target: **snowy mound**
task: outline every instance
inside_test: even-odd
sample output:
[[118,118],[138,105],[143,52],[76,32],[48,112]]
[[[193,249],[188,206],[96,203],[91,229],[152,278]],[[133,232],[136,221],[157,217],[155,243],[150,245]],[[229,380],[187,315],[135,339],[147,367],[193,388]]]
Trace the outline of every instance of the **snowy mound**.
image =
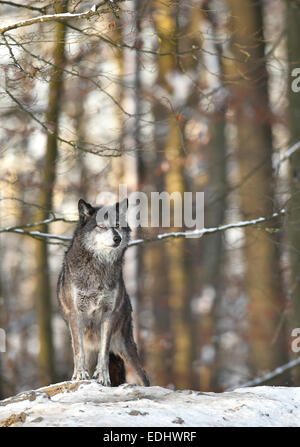
[[33,391],[26,392],[0,402],[0,426],[59,426],[136,427],[140,426],[149,427],[244,426],[300,426],[300,388],[272,387],[261,387],[237,389],[233,391],[216,394],[185,390],[173,391],[159,386],[146,388],[127,384],[116,388],[106,388],[93,381],[82,381],[80,382],[65,382],[53,385]]

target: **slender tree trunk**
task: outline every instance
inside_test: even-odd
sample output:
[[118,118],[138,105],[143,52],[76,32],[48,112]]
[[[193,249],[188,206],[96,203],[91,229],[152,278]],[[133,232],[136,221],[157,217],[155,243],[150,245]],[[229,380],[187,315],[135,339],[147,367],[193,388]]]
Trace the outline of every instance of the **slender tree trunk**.
[[[170,326],[173,345],[173,358],[172,373],[174,385],[179,388],[187,388],[191,386],[192,380],[192,343],[190,319],[190,309],[187,292],[188,278],[185,256],[186,241],[181,239],[166,244],[167,273],[169,292]],[[165,189],[167,193],[180,192],[182,197],[186,189],[184,175],[184,156],[180,123],[177,118],[176,112],[170,108],[168,112],[168,118],[166,131],[167,135],[165,142],[164,153],[165,159],[169,167],[165,175]],[[157,2],[155,4],[155,20],[157,32],[160,39],[160,52],[176,53],[178,44],[178,24],[179,4]],[[159,81],[161,85],[169,94],[173,94],[173,89],[169,82],[169,78],[174,70],[178,69],[176,57],[172,55],[160,57],[158,63]],[[171,214],[176,204],[172,203]]]
[[[141,53],[137,51],[134,56],[135,67],[134,82],[134,96],[135,114],[133,136],[136,160],[136,167],[137,187],[141,192],[143,189],[145,178],[145,167],[141,145],[141,130],[140,115],[142,110],[141,97]],[[146,341],[142,335],[143,323],[141,319],[144,305],[143,298],[143,286],[142,282],[144,267],[144,261],[145,251],[144,247],[138,246],[136,249],[136,254],[135,258],[136,262],[136,307],[135,307],[137,318],[136,327],[137,340],[141,359],[144,363],[146,355]],[[135,44],[139,42],[141,31],[141,13],[143,9],[144,3],[142,0],[135,0],[134,3],[135,27]],[[136,237],[138,238],[142,237],[142,231],[138,228],[136,232]]]
[[[290,283],[292,307],[291,308],[291,328],[300,328],[300,230],[300,152],[299,150],[290,157],[290,188],[291,198],[289,204],[289,229],[290,251],[291,279]],[[300,17],[300,4],[295,1],[287,1],[287,23],[288,45],[289,77],[290,82],[288,86],[289,102],[290,143],[293,144],[300,141],[300,128],[299,124],[300,110],[300,92],[293,91],[292,83],[296,78],[291,76],[293,69],[300,68],[300,41],[299,37]],[[300,386],[300,367],[296,367],[293,372],[293,377],[295,385]]]
[[[218,367],[218,351],[217,328],[217,321],[221,297],[224,290],[222,286],[223,242],[223,235],[219,233],[202,241],[203,259],[203,269],[202,274],[203,292],[211,294],[212,303],[200,317],[198,324],[198,337],[202,347],[211,347],[211,355],[201,365],[199,378],[200,382],[199,384],[202,391],[215,391],[217,385]],[[224,125],[224,110],[222,109],[215,113],[211,119],[210,128],[211,139],[208,148],[208,162],[210,174],[209,184],[205,192],[206,205],[205,212],[205,226],[210,227],[215,227],[224,223],[226,197],[223,193],[226,186],[226,165]]]
[[[140,311],[139,313],[140,327],[143,332],[148,334],[147,338],[143,337],[143,355],[147,369],[150,374],[152,384],[166,386],[172,382],[172,376],[171,372],[172,366],[169,326],[169,316],[167,283],[166,248],[164,244],[149,244],[151,245],[139,248],[138,259],[139,269],[138,276],[138,292]],[[149,185],[151,185],[151,191],[161,191],[163,187],[163,176],[159,169],[163,158],[164,140],[155,136],[155,146],[152,153],[148,147],[144,147],[142,139],[140,117],[136,116],[135,137],[138,148],[137,159],[138,182],[139,190],[149,192]],[[165,118],[165,109],[159,101],[155,101],[153,107],[153,113],[156,123],[154,127],[155,132],[161,132],[164,126],[159,122]],[[139,97],[139,91],[141,87],[140,74],[136,74],[136,111],[141,111],[141,101]],[[141,66],[141,55],[136,53],[136,69]],[[141,2],[136,13],[141,14],[144,10],[145,2]],[[158,58],[157,65],[160,74],[164,58]],[[140,39],[139,28],[140,24],[138,22],[137,31],[137,45]],[[159,83],[163,82],[159,73]],[[157,4],[151,6],[155,9]]]
[[[235,81],[232,88],[238,136],[238,159],[242,184],[239,190],[242,212],[245,218],[270,215],[274,208],[274,180],[272,174],[272,137],[270,121],[270,112],[268,92],[268,75],[264,61],[265,51],[263,31],[262,2],[255,0],[228,0],[232,18],[233,51],[237,60],[234,69],[234,76],[241,79]],[[269,370],[287,361],[287,357],[285,325],[282,326],[279,336],[275,337],[285,303],[283,295],[281,279],[279,272],[279,254],[273,237],[265,231],[256,229],[246,229],[245,234],[245,254],[247,287],[249,298],[250,339],[254,372]]]
[[[212,90],[216,90],[217,94],[212,94],[211,102],[214,108],[208,116],[209,136],[209,142],[201,150],[207,166],[207,185],[203,188],[205,195],[205,227],[215,227],[224,223],[226,204],[226,196],[223,192],[227,189],[226,168],[226,150],[225,121],[226,99],[222,96],[223,68],[222,61],[221,46],[216,44],[217,38],[217,18],[211,0],[202,1],[200,9],[200,20],[198,20],[204,35],[208,35],[207,40],[204,44],[211,54],[203,57],[202,64],[215,67],[214,76],[209,85]],[[197,342],[198,351],[204,349],[200,364],[197,386],[204,391],[213,391],[217,385],[218,363],[217,319],[222,292],[223,235],[219,233],[200,240],[197,256],[201,254],[203,258],[202,262],[201,281],[202,295],[210,294],[212,301],[205,311],[199,315],[197,322]],[[205,356],[205,349],[212,354]],[[197,91],[193,95],[197,97]]]
[[[186,267],[185,252],[186,241],[182,238],[166,244],[168,268],[169,294],[170,320],[173,343],[173,378],[175,386],[179,388],[187,388],[191,387],[192,377],[192,341],[190,319],[190,308],[188,298],[188,275]],[[180,192],[182,198],[186,189],[183,172],[182,159],[183,155],[182,150],[181,135],[176,118],[171,118],[169,125],[169,135],[165,150],[165,155],[167,160],[170,164],[170,168],[165,177],[166,191],[170,194],[174,192]],[[171,213],[177,205],[174,199],[174,204],[171,208]],[[175,227],[170,231],[176,231]]]
[[[46,151],[43,165],[41,168],[40,180],[41,186],[37,202],[39,207],[35,217],[37,221],[43,220],[49,217],[49,213],[52,208],[53,190],[55,182],[56,170],[56,165],[58,154],[58,148],[56,136],[58,132],[60,111],[62,102],[61,100],[63,81],[63,72],[56,67],[63,67],[65,62],[65,42],[66,28],[63,23],[57,23],[54,39],[53,56],[53,62],[55,66],[52,70],[50,76],[48,104],[46,115],[46,123],[56,134],[47,134]],[[35,246],[35,255],[38,268],[36,280],[37,281],[36,294],[36,305],[39,330],[39,340],[40,344],[39,359],[41,380],[44,385],[48,384],[55,379],[52,326],[51,319],[52,315],[50,274],[49,269],[47,244],[43,241],[36,241]],[[67,11],[67,2],[56,0],[54,7],[56,12],[61,13]],[[48,232],[48,225],[44,224],[38,229],[43,232]]]

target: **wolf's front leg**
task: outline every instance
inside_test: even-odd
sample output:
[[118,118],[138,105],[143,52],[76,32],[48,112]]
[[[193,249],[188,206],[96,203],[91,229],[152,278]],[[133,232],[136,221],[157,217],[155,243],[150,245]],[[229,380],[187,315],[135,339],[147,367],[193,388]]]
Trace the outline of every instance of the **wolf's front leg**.
[[71,380],[82,380],[89,379],[89,375],[85,365],[85,357],[83,341],[83,333],[84,329],[82,320],[77,313],[70,318],[69,323],[72,339],[73,352],[74,360],[74,372]]
[[104,386],[111,386],[109,371],[109,354],[110,344],[112,332],[112,318],[109,317],[101,322],[100,335],[100,346],[97,365],[94,373],[93,378],[97,380],[97,382]]

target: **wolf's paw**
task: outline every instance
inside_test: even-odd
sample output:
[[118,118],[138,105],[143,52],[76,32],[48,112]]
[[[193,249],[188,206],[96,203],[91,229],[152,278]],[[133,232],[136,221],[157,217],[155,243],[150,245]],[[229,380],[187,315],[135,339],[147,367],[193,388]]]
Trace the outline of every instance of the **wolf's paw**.
[[105,371],[98,370],[96,369],[93,375],[93,379],[94,379],[100,384],[104,386],[106,386],[110,387],[111,386],[111,382],[110,379],[109,374],[104,372]]
[[89,375],[88,371],[85,369],[82,369],[74,371],[74,373],[71,380],[77,381],[82,380],[86,380],[90,378]]

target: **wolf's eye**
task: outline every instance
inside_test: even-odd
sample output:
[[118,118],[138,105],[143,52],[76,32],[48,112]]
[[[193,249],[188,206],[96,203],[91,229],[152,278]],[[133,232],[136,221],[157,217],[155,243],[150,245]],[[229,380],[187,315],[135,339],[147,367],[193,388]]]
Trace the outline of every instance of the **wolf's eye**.
[[119,228],[120,227],[119,223],[116,223],[115,228]]

